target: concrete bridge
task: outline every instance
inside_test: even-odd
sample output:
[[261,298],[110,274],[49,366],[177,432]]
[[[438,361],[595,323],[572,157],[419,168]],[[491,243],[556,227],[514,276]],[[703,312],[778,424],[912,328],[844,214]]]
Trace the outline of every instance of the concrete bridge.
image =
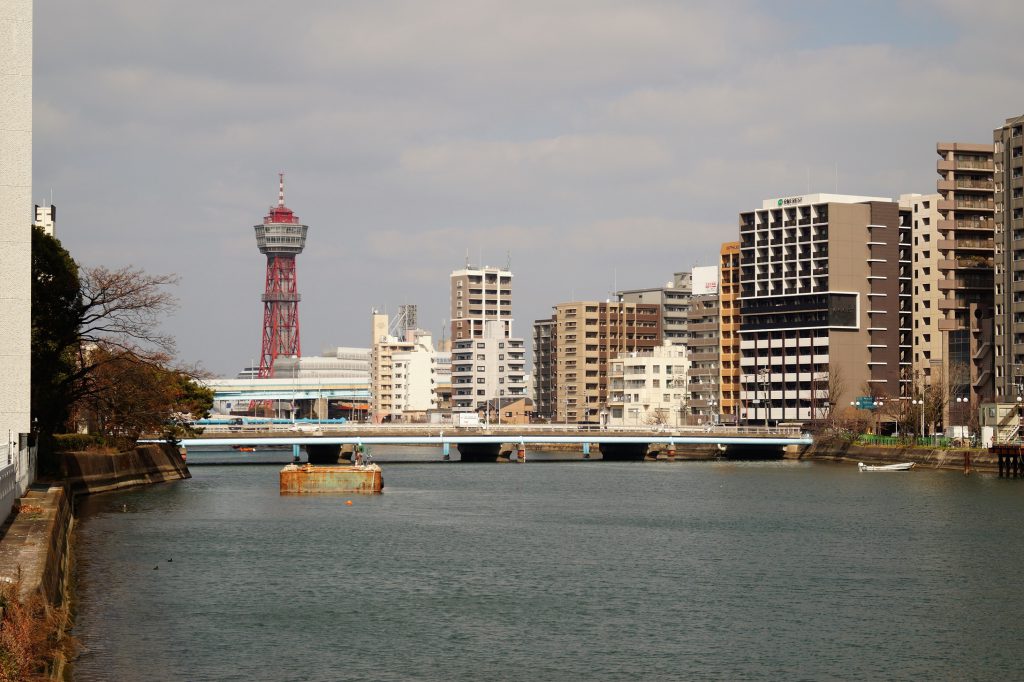
[[687,449],[717,447],[727,456],[741,456],[745,458],[767,458],[781,455],[785,447],[811,445],[812,437],[794,428],[748,427],[692,427],[653,429],[620,428],[616,429],[594,429],[572,425],[497,425],[457,428],[449,425],[388,424],[378,425],[349,423],[324,430],[308,424],[305,428],[279,429],[280,425],[267,425],[263,430],[251,429],[245,433],[237,427],[204,431],[203,436],[182,440],[183,447],[206,446],[291,446],[296,455],[304,447],[311,463],[330,464],[351,456],[351,448],[379,444],[408,445],[437,445],[447,459],[452,445],[457,447],[462,460],[472,462],[496,461],[503,450],[524,450],[528,444],[577,444],[587,457],[593,444],[599,446],[602,459],[616,461],[643,460],[653,446],[660,446],[670,457]]

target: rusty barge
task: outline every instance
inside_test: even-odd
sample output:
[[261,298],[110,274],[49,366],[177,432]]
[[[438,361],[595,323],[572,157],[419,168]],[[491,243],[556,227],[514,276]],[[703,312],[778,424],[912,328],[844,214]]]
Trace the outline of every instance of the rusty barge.
[[350,493],[362,493],[373,494],[382,492],[382,470],[377,464],[357,465],[304,465],[288,464],[280,471],[280,495],[304,495]]

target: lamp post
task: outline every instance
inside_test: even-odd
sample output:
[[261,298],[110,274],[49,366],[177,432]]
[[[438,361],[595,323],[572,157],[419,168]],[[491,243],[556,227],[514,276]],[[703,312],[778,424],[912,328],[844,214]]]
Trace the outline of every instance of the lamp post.
[[758,379],[758,384],[760,391],[765,393],[765,398],[764,402],[765,408],[765,425],[766,427],[770,426],[770,421],[771,405],[770,396],[767,395],[767,391],[768,377],[771,371],[767,368],[762,368],[757,371]]
[[922,439],[925,437],[924,430],[924,400],[923,399],[912,399],[912,404],[915,406],[919,413],[919,438]]

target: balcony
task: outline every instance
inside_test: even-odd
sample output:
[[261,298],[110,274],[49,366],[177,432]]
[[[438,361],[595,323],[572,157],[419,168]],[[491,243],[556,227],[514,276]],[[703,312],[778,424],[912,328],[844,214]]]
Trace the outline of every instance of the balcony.
[[[990,200],[986,201],[985,200],[963,199],[958,198],[953,201],[955,210],[985,210],[990,211],[994,210],[994,202]],[[943,202],[940,201],[940,210]]]

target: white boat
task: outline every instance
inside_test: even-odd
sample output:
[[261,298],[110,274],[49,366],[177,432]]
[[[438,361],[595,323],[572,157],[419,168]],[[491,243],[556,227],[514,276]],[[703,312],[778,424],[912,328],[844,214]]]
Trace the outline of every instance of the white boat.
[[867,465],[861,461],[858,465],[859,470],[863,472],[866,471],[904,471],[912,469],[915,465],[913,462],[901,463],[886,465]]

